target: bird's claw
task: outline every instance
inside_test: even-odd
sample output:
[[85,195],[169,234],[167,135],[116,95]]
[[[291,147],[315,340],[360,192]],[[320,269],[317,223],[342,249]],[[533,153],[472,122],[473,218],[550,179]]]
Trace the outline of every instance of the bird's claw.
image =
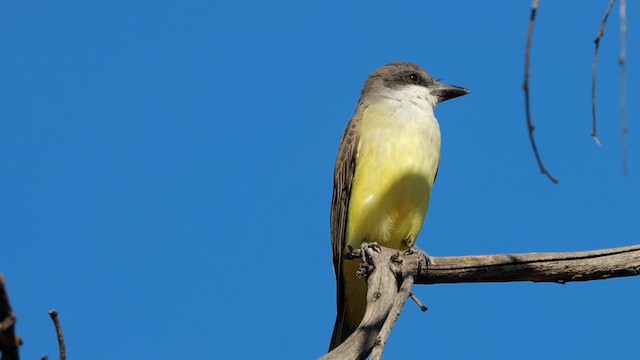
[[424,251],[415,245],[411,245],[405,252],[406,255],[411,255],[416,254],[419,256],[418,267],[418,272],[420,272],[422,268],[427,268],[431,265],[435,265],[434,258]]
[[346,246],[348,247],[349,251],[345,252],[344,256],[346,260],[360,259],[362,254],[362,250],[359,248],[356,249],[354,248],[350,245]]
[[382,250],[380,246],[377,242],[373,242],[369,243],[367,242],[363,242],[362,244],[362,248],[369,248],[377,252],[381,252]]

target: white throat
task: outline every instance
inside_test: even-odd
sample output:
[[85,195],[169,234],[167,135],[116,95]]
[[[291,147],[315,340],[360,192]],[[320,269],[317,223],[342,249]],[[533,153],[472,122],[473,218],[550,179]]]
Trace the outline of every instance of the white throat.
[[433,115],[438,100],[436,96],[432,95],[429,89],[423,86],[415,85],[406,85],[399,88],[384,88],[374,95],[365,100],[365,106],[381,101],[387,102],[387,106],[391,106],[396,108],[398,112],[422,112]]

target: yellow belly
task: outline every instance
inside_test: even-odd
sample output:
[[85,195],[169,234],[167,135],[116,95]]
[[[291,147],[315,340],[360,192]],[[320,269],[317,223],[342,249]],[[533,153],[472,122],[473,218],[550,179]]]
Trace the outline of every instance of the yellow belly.
[[[414,243],[420,232],[428,209],[431,191],[440,159],[440,134],[437,122],[431,113],[411,112],[399,113],[391,111],[388,106],[372,106],[365,111],[360,130],[360,141],[348,212],[346,239],[346,245],[355,248],[360,247],[362,241],[375,242],[387,247],[403,249]],[[359,261],[344,261],[342,268],[345,292],[344,301],[347,312],[346,321],[350,329],[354,330],[361,321],[366,305],[366,284],[364,280],[355,276]]]
[[360,143],[348,213],[346,244],[358,248],[362,241],[376,242],[388,247],[402,249],[414,243],[420,232],[427,213],[431,192],[440,157],[440,134],[435,119],[412,118],[410,115],[402,119],[393,118],[386,112],[374,108],[367,110],[361,126]]

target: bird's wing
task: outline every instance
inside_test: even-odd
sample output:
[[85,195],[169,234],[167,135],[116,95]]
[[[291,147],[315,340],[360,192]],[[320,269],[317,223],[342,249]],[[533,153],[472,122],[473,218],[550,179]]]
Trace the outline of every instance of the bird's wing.
[[359,110],[351,119],[346,128],[342,138],[339,151],[336,162],[334,174],[334,182],[331,212],[331,232],[334,270],[337,277],[340,273],[340,265],[345,247],[348,210],[353,180],[355,172],[358,146],[359,140],[359,124],[363,113]]
[[338,313],[330,348],[333,348],[343,341],[343,327],[345,319],[344,314],[343,281],[341,271],[342,260],[346,243],[346,236],[349,204],[351,193],[353,180],[356,168],[356,162],[358,150],[360,121],[362,117],[362,110],[358,110],[351,119],[346,128],[341,141],[340,148],[337,158],[334,175],[334,184],[331,211],[331,230],[333,261],[336,278],[337,298],[337,311]]

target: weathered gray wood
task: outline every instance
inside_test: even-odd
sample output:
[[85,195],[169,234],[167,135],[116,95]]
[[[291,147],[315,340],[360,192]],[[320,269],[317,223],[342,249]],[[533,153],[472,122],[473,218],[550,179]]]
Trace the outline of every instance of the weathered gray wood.
[[405,257],[405,265],[410,267],[416,275],[415,284],[427,284],[473,282],[501,282],[522,281],[563,283],[575,281],[586,281],[638,275],[640,271],[640,245],[624,247],[580,252],[515,254],[448,257],[432,257],[433,263],[417,272],[418,259],[413,257]]
[[[396,322],[399,317],[406,302],[411,293],[414,282],[414,278],[408,267],[404,266],[402,257],[398,257],[391,252],[382,256],[381,260],[386,262],[390,260],[390,265],[396,273],[396,287],[397,291],[393,297],[393,303],[389,313],[385,322],[378,334],[376,343],[372,350],[371,355],[371,360],[381,360],[387,341]],[[385,285],[394,288],[393,283]]]
[[362,322],[353,334],[339,346],[320,359],[325,360],[366,359],[375,347],[374,359],[381,359],[383,349],[387,339],[410,293],[412,284],[412,274],[407,267],[401,265],[401,261],[397,256],[397,250],[380,247],[375,244],[363,244],[362,250],[363,265],[360,269],[367,280],[368,287],[367,300],[367,308]]
[[424,260],[419,253],[409,254],[371,244],[363,244],[362,250],[363,268],[368,283],[367,308],[362,322],[355,332],[342,344],[320,359],[365,359],[370,353],[373,359],[381,359],[383,350],[389,335],[410,293],[413,284],[427,284],[477,282],[500,282],[523,281],[565,283],[575,281],[586,281],[638,275],[640,271],[640,245],[583,252],[510,254],[449,257],[431,257],[429,265],[424,267]]

